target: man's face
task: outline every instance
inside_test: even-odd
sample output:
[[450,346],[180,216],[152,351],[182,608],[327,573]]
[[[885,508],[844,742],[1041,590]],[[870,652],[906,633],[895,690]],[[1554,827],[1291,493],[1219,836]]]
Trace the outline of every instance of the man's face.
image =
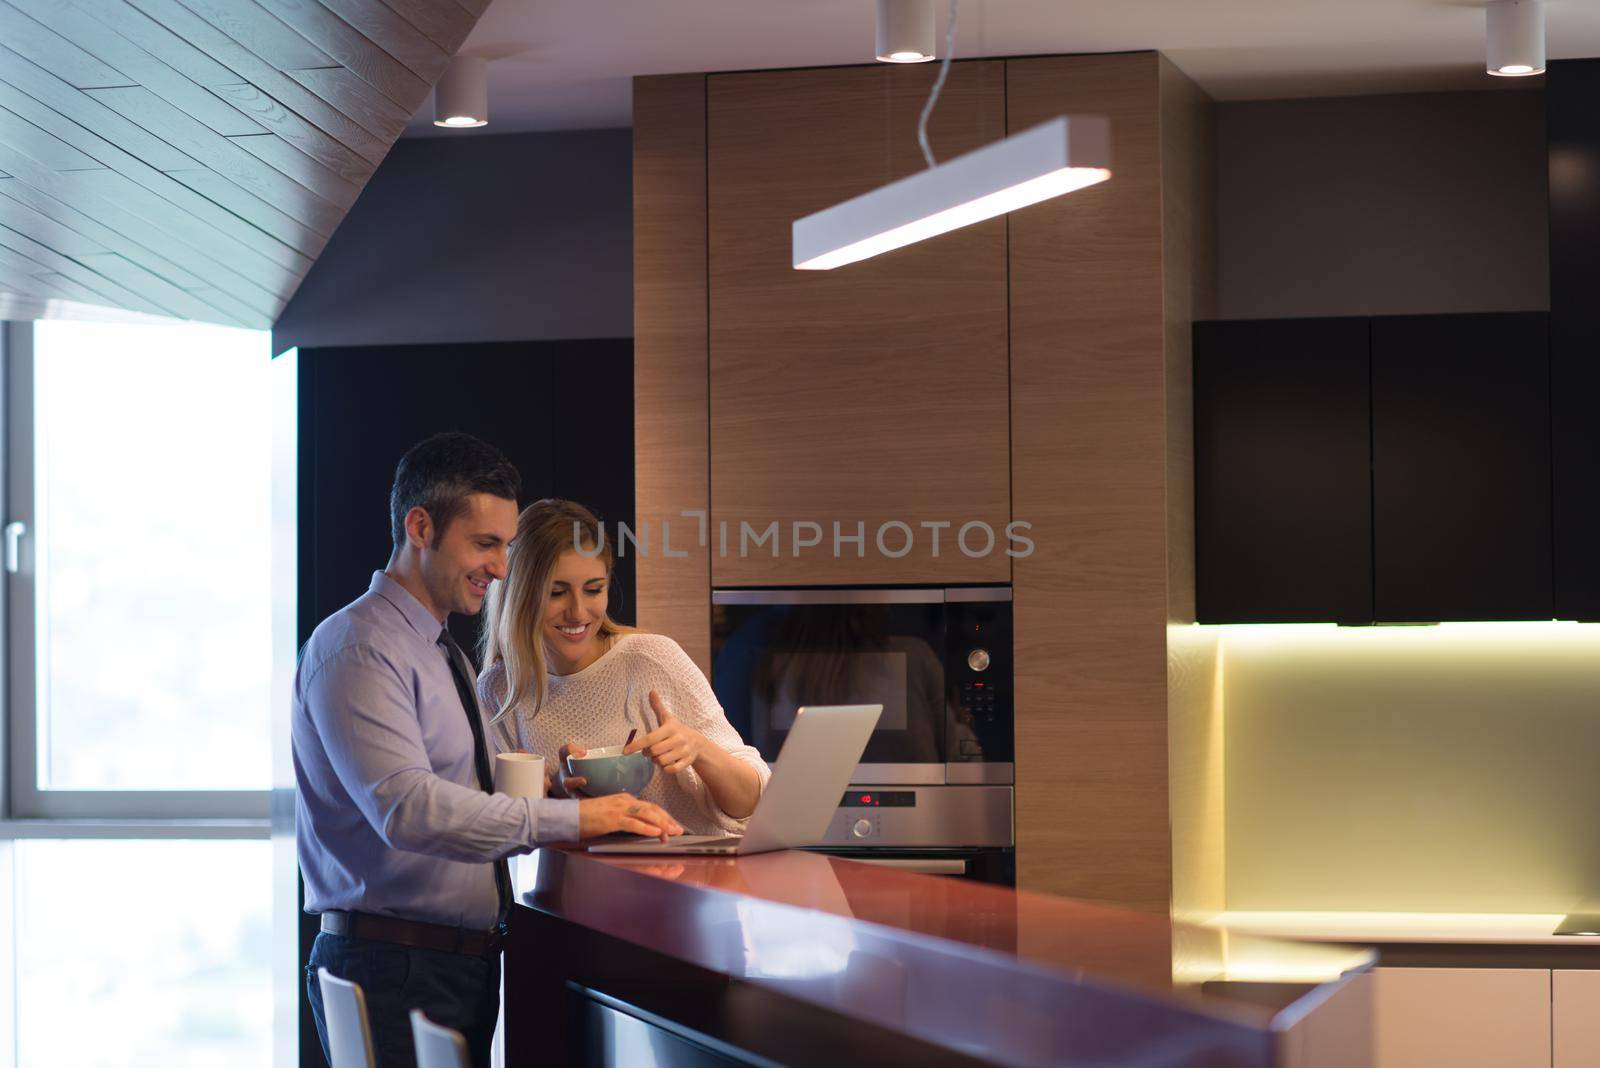
[[422,577],[435,609],[443,612],[473,615],[481,611],[490,582],[505,578],[507,562],[507,548],[516,531],[518,508],[514,501],[483,493],[467,496],[465,509],[448,524],[435,547],[425,548],[421,554]]

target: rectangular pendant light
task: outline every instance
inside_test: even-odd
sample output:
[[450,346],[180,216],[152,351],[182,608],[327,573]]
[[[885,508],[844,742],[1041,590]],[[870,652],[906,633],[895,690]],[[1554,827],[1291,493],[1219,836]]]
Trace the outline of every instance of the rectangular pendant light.
[[802,270],[829,270],[1091,185],[1110,178],[1110,120],[1103,116],[1062,116],[793,222],[793,267]]

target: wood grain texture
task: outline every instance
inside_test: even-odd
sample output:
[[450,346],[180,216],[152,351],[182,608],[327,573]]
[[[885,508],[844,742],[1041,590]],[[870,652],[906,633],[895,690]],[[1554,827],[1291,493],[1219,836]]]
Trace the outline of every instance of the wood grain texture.
[[[672,636],[709,677],[710,669],[710,555],[690,534],[696,522],[679,513],[709,509],[706,194],[706,75],[693,74],[635,78],[634,85],[634,372],[636,523],[654,530],[653,552],[638,558],[636,577],[637,617],[640,627]],[[666,558],[659,543],[661,522],[673,522],[675,546],[687,555]]]
[[1167,438],[1158,59],[1154,52],[1007,61],[1008,126],[1016,131],[1063,113],[1101,114],[1111,118],[1113,179],[1014,214],[1011,221],[1012,447],[1014,512],[1034,524],[1035,553],[1015,562],[1018,882],[1021,887],[1163,912],[1170,908],[1172,866],[1168,817],[1167,598]]
[[[730,525],[729,553],[713,556],[714,585],[857,583],[1008,582],[1011,572],[1004,531],[1010,520],[1006,311],[1006,221],[996,219],[827,273],[792,269],[792,221],[921,170],[915,125],[935,73],[931,68],[869,67],[711,75],[708,111],[712,518]],[[938,157],[949,158],[1005,135],[1004,63],[972,60],[955,64],[929,127]],[[909,526],[913,548],[899,559],[878,550],[876,533],[892,520]],[[759,531],[779,523],[778,557],[768,547],[741,553],[741,523]],[[818,523],[823,543],[795,557],[795,522]],[[969,522],[985,523],[996,533],[993,549],[975,526],[965,555],[956,545],[957,530]],[[901,553],[906,533],[887,528],[883,548]],[[937,558],[926,522],[946,523]],[[865,544],[834,543],[834,523],[843,536],[865,533]]]
[[1225,781],[1221,650],[1215,635],[1183,625],[1195,620],[1192,322],[1215,315],[1211,100],[1165,56],[1159,60],[1163,299],[1166,431],[1168,769],[1172,862],[1172,910],[1179,918],[1204,916],[1225,910]]
[[177,316],[258,328],[270,326],[460,42],[469,34],[482,7],[428,0],[67,0],[0,0],[0,182],[0,250],[0,301],[13,308],[92,303],[141,315]]

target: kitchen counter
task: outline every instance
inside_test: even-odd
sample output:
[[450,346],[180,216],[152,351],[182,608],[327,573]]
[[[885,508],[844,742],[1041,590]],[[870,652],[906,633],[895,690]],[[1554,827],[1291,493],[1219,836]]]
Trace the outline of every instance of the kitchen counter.
[[856,1063],[872,1058],[904,1063],[1287,1065],[1313,1039],[1364,1050],[1369,1019],[1357,985],[1340,978],[1371,966],[1371,951],[1342,946],[1291,943],[1173,922],[1160,917],[795,851],[741,857],[597,857],[574,850],[546,849],[519,860],[515,872],[518,905],[506,958],[506,1032],[508,1064],[602,1063],[633,1050],[675,1051],[669,1063]]

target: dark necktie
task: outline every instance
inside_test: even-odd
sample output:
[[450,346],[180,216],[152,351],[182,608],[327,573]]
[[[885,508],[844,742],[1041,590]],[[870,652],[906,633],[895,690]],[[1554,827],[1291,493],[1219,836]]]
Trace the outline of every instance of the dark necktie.
[[[468,662],[464,653],[446,628],[441,633],[438,643],[443,649],[473,736],[476,773],[481,788],[487,793],[493,793],[493,775],[477,700],[469,678]],[[512,901],[512,894],[508,862],[502,859],[493,863],[499,905],[498,922],[503,925],[509,914]]]

